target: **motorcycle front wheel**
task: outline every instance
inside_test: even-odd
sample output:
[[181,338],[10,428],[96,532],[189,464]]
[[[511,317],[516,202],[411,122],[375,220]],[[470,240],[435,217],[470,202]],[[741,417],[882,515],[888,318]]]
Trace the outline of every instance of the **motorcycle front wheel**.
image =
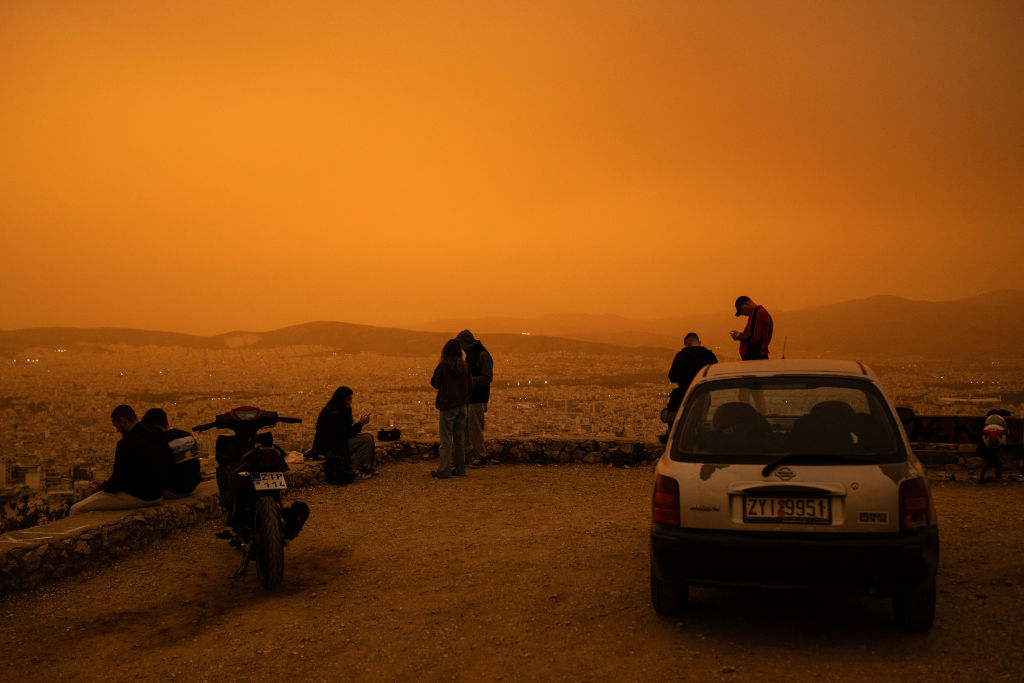
[[284,566],[284,547],[280,504],[273,497],[264,495],[256,497],[254,528],[254,548],[256,556],[258,578],[265,589],[274,590],[278,588],[283,580]]

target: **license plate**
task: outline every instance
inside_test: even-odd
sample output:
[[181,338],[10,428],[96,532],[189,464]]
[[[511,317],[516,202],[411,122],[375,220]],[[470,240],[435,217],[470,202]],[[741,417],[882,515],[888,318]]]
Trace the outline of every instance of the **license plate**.
[[749,523],[820,524],[831,524],[831,499],[827,497],[803,498],[777,497],[743,497],[743,521]]
[[287,485],[284,472],[264,472],[262,473],[252,473],[253,486],[255,490],[287,489]]

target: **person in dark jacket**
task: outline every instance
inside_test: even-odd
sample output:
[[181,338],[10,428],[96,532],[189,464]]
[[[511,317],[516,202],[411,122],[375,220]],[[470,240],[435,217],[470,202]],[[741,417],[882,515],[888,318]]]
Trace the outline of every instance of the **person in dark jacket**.
[[736,316],[747,316],[748,320],[743,331],[734,330],[729,333],[732,339],[740,342],[739,351],[742,360],[752,360],[769,359],[769,347],[773,334],[773,318],[763,306],[758,305],[746,296],[740,296],[735,300]]
[[329,479],[337,479],[332,483],[347,484],[356,479],[369,479],[375,472],[375,444],[371,433],[361,433],[362,427],[370,421],[370,414],[363,414],[357,422],[353,420],[352,409],[353,391],[346,386],[340,386],[319,414],[317,421],[312,452],[315,457],[323,456],[327,461],[325,467]]
[[702,346],[698,334],[690,331],[684,338],[684,347],[675,356],[669,371],[669,381],[677,384],[676,388],[671,391],[667,408],[673,415],[678,411],[687,390],[699,371],[708,365],[714,364],[718,362],[716,355],[708,349]]
[[481,342],[475,338],[469,330],[465,329],[457,334],[456,338],[466,355],[466,361],[470,369],[473,381],[473,391],[470,396],[467,408],[467,459],[471,468],[483,467],[487,461],[483,445],[484,425],[484,419],[490,394],[490,387],[493,377],[493,359]]
[[430,383],[437,391],[435,406],[440,412],[439,425],[440,444],[439,449],[440,460],[437,469],[431,472],[431,476],[438,478],[449,478],[453,476],[466,476],[466,466],[465,449],[467,426],[467,403],[474,389],[472,376],[469,367],[463,358],[460,343],[454,339],[446,341],[441,353],[441,360],[434,370]]
[[168,462],[161,440],[138,421],[135,411],[129,405],[116,406],[111,415],[113,427],[123,436],[116,446],[114,464],[110,477],[100,485],[97,492],[70,507],[69,514],[74,515],[96,510],[129,509],[160,504],[164,491]]
[[165,498],[183,497],[191,494],[201,481],[201,468],[198,456],[198,443],[192,433],[176,428],[170,428],[166,412],[158,407],[146,411],[140,422],[158,435],[166,448],[165,454],[168,459],[168,478],[166,484]]

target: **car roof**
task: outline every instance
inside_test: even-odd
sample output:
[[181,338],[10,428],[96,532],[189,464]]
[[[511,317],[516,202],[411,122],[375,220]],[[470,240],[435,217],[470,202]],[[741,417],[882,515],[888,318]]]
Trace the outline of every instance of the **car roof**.
[[697,381],[753,376],[760,377],[805,375],[814,376],[836,376],[857,378],[877,382],[877,378],[873,371],[864,364],[858,361],[822,359],[784,359],[780,360],[765,360],[726,362],[709,365],[698,374]]

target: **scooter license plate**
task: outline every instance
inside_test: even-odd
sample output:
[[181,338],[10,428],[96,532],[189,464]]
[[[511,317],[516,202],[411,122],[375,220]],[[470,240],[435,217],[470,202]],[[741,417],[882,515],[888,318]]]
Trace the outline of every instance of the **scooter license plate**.
[[261,473],[252,473],[253,486],[255,490],[265,490],[286,489],[287,485],[284,472],[265,472]]

